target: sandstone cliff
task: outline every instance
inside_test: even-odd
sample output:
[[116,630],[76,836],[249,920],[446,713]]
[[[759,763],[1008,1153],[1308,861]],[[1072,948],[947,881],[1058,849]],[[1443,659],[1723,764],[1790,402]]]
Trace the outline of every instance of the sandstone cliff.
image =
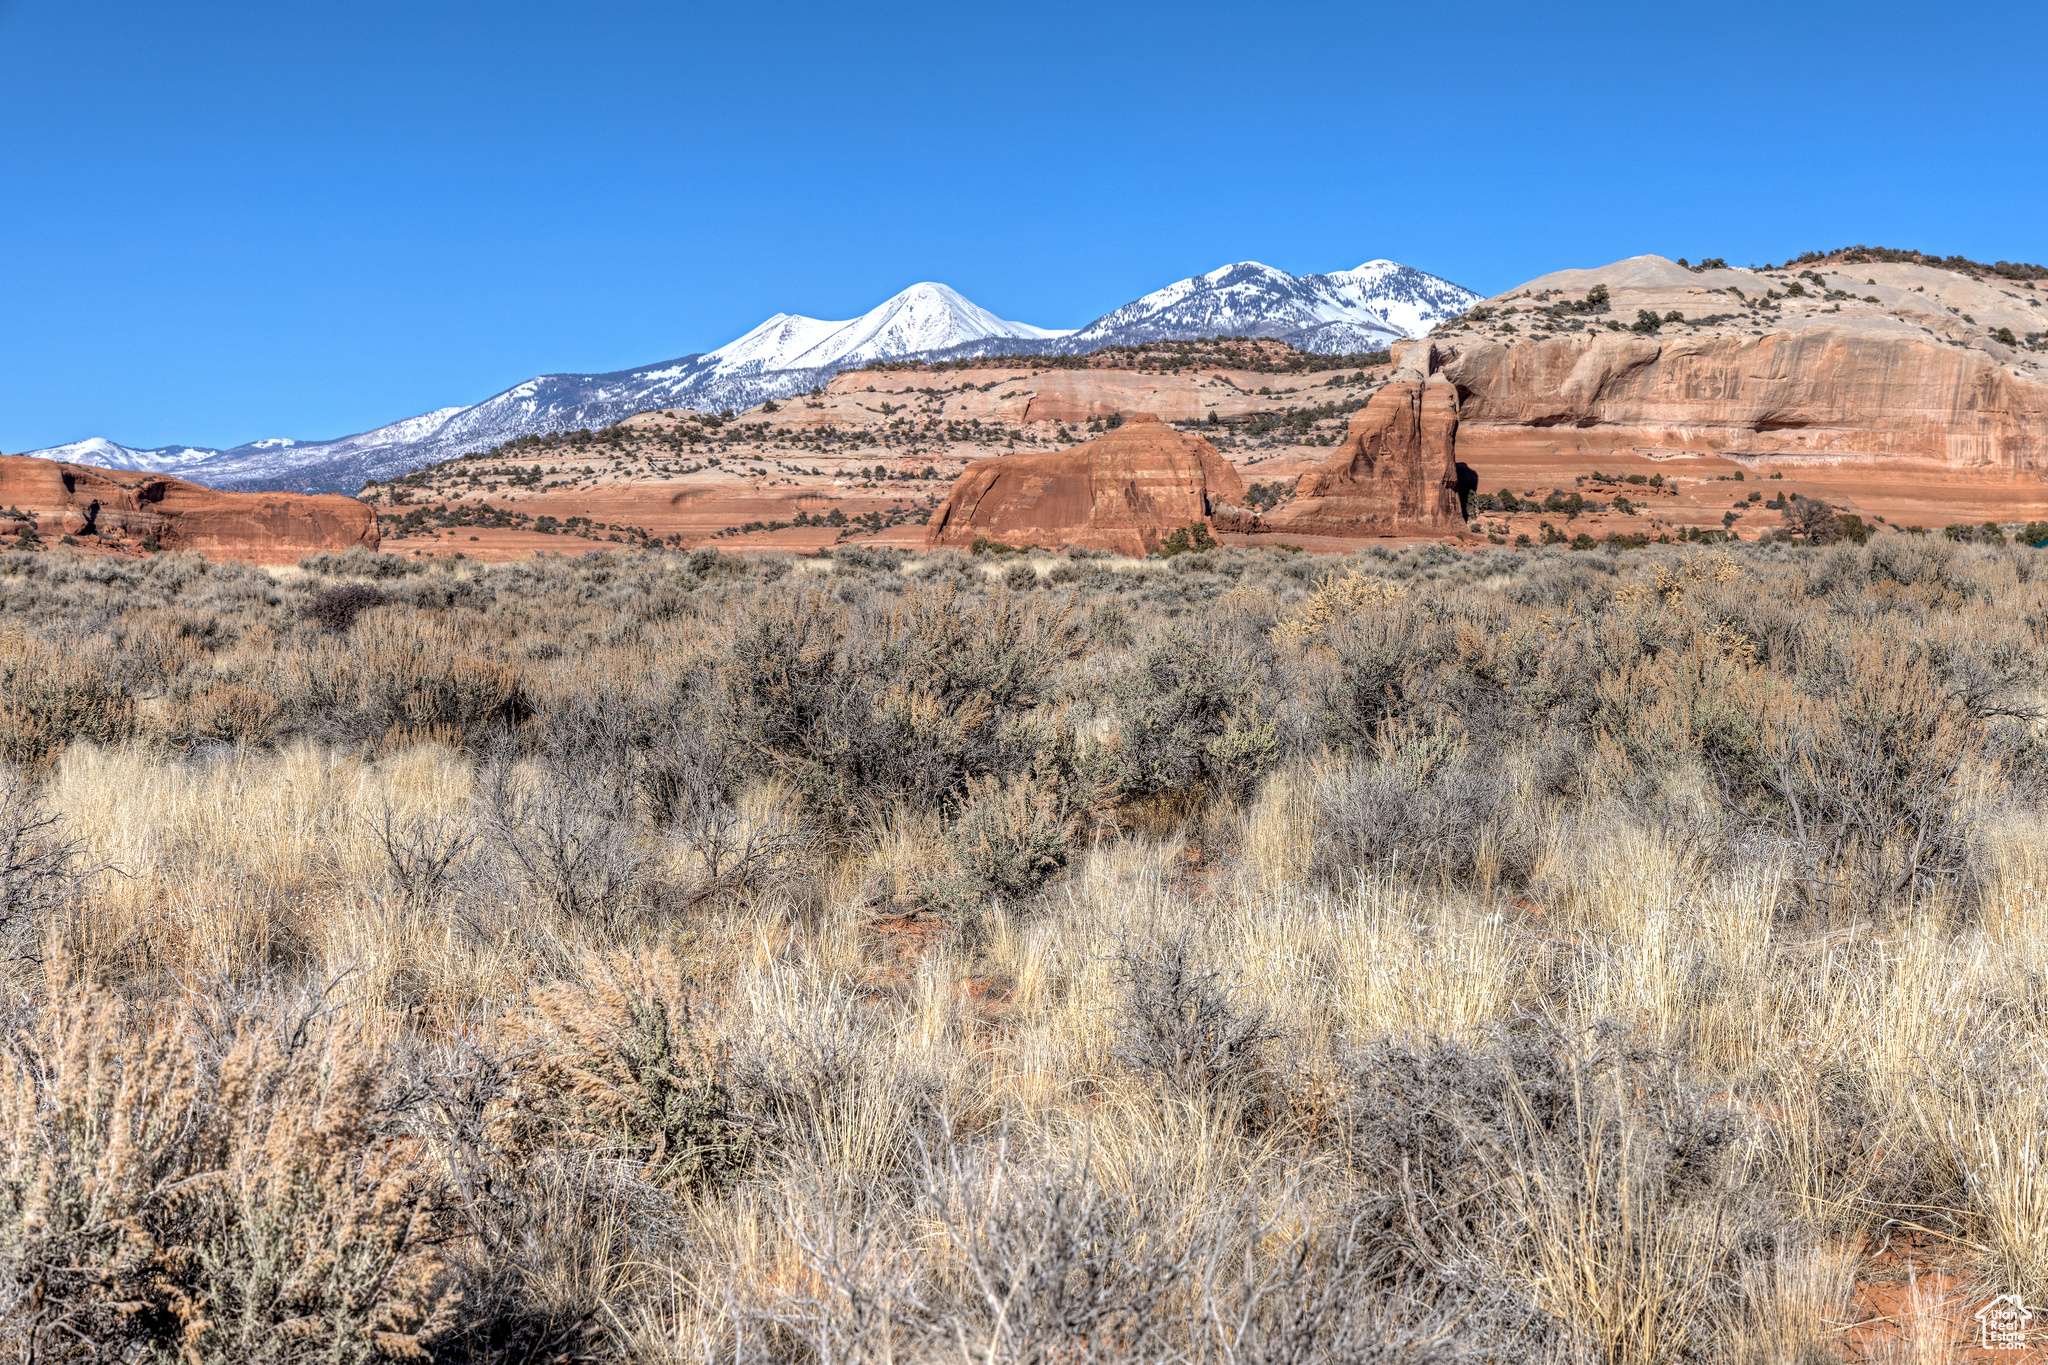
[[1339,537],[1455,534],[1464,527],[1457,487],[1456,449],[1460,420],[1459,396],[1449,380],[1435,371],[1437,352],[1426,340],[1396,347],[1394,374],[1351,420],[1343,447],[1328,463],[1300,477],[1293,500],[1265,517],[1256,529],[1267,532]]
[[1570,427],[1620,446],[1709,451],[1752,457],[1881,457],[2016,474],[2048,475],[2048,387],[2007,370],[1985,354],[1964,348],[1831,330],[1811,329],[1753,337],[1679,336],[1668,340],[1614,335],[1549,339],[1512,345],[1483,341],[1461,351],[1447,369],[1462,392],[1468,459],[1481,460],[1490,442],[1517,429]]
[[146,549],[189,550],[209,557],[286,564],[314,551],[376,548],[380,538],[373,510],[348,496],[223,492],[159,474],[110,470],[21,456],[0,456],[0,536],[15,540],[25,529],[46,545],[56,546],[67,536],[80,547],[130,552]]
[[1444,368],[1461,395],[1461,458],[1486,478],[1489,456],[1551,442],[1581,452],[1704,453],[1787,462],[1911,462],[1962,473],[2036,479],[2048,476],[2048,292],[2027,281],[1975,276],[1923,265],[1829,259],[1795,270],[1688,269],[1657,257],[1640,257],[1598,270],[1559,272],[1492,300],[1439,337],[1452,356]]
[[1101,437],[1065,451],[1007,456],[970,463],[928,525],[926,540],[930,546],[970,547],[979,538],[1019,546],[1094,548],[1135,555],[1152,552],[1171,532],[1197,523],[1210,524],[1219,506],[1243,502],[1246,489],[1234,468],[1204,439],[1175,430],[1148,416],[1136,416]]

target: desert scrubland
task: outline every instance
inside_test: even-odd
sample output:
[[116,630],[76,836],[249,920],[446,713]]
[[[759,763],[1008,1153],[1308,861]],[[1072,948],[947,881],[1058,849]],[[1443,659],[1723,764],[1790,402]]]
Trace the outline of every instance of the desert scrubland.
[[1389,549],[1336,558],[1230,548],[1159,561],[846,551],[828,560],[653,553],[498,565],[331,554],[285,570],[156,558],[0,555],[0,1354],[38,1361],[1772,1361],[1953,1358],[1991,1295],[2048,1296],[2048,553],[1885,531],[1862,545],[1669,546],[1619,552]]

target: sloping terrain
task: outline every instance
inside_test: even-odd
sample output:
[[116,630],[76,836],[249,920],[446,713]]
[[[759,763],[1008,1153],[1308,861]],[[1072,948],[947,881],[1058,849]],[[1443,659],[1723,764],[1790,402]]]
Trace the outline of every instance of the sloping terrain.
[[[1376,536],[1473,536],[1500,543],[1767,534],[1809,499],[1880,524],[1920,527],[2048,519],[2048,483],[2040,474],[2042,366],[2048,295],[2037,281],[1913,262],[1834,258],[1776,271],[1696,269],[1651,257],[1539,279],[1438,330],[1429,341],[1437,389],[1364,413],[1390,372],[1388,364],[1308,355],[1276,341],[1118,347],[1089,354],[884,363],[730,418],[675,409],[644,414],[594,434],[516,443],[373,489],[396,549],[495,556],[653,541],[749,548],[812,548],[861,541],[910,547],[970,461],[1063,450],[1141,415],[1208,437],[1246,482],[1249,518],[1224,518],[1218,534],[1269,536],[1316,549],[1348,549]],[[1469,523],[1450,513],[1441,471],[1448,460]]]
[[306,441],[274,437],[218,452],[192,446],[140,451],[96,437],[36,454],[151,470],[175,470],[220,486],[354,491],[364,483],[523,436],[603,427],[643,411],[666,406],[741,407],[812,387],[839,367],[992,339],[1007,347],[1039,341],[1061,334],[997,318],[941,284],[913,285],[857,318],[838,322],[779,313],[723,348],[635,369],[601,374],[556,374],[528,379],[476,404],[444,408],[338,440]]
[[[1060,451],[1147,415],[1205,437],[1246,482],[1248,518],[1225,518],[1218,533],[1276,535],[1313,548],[1346,548],[1374,536],[1476,536],[1507,541],[1764,534],[1805,498],[1881,523],[1928,527],[2048,518],[2048,282],[2031,274],[1857,251],[1766,270],[1695,267],[1651,257],[1541,277],[1437,329],[1431,363],[1451,392],[1415,392],[1407,409],[1383,400],[1370,441],[1351,430],[1390,371],[1375,357],[1311,355],[1277,340],[1151,344],[1086,352],[884,360],[816,380],[811,390],[729,415],[669,406],[569,434],[521,438],[371,486],[395,550],[494,557],[649,543],[809,549],[850,542],[920,546],[926,521],[971,461]],[[917,321],[917,310],[834,340],[790,320],[723,357],[736,365],[833,346],[840,361]],[[1450,512],[1439,468],[1448,458],[1470,525]],[[1007,347],[1069,344],[1014,336],[989,342]],[[1226,291],[1247,284],[1223,271],[1212,283]]]

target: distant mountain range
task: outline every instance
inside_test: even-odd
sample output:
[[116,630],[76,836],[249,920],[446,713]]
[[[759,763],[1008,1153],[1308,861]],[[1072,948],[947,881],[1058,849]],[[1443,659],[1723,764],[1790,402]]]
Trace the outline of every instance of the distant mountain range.
[[1049,329],[1001,319],[941,283],[916,283],[854,320],[832,321],[781,312],[720,348],[645,367],[602,374],[559,374],[530,378],[474,405],[443,408],[333,441],[270,437],[223,449],[177,445],[143,450],[98,436],[29,453],[36,456],[104,467],[164,472],[218,487],[341,492],[523,436],[605,426],[637,413],[661,408],[736,409],[811,389],[839,371],[882,360],[966,358],[994,354],[1076,354],[1119,345],[1228,336],[1271,337],[1319,354],[1369,351],[1424,333],[1479,301],[1477,293],[1395,261],[1373,260],[1353,270],[1298,276],[1255,262],[1239,262],[1176,282],[1113,310],[1076,331]]
[[1241,262],[1178,281],[1114,310],[1068,337],[1068,349],[1081,350],[1151,341],[1230,336],[1274,337],[1307,351],[1327,354],[1379,350],[1395,340],[1419,336],[1478,302],[1478,294],[1396,261],[1372,260],[1352,270],[1297,277],[1258,262]]

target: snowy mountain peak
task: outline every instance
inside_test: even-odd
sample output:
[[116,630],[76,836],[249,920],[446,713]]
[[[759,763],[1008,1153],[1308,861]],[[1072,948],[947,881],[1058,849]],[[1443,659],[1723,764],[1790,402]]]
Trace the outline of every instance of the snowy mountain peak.
[[1075,334],[1075,341],[1099,345],[1221,335],[1271,336],[1315,352],[1379,350],[1394,340],[1421,335],[1479,300],[1475,293],[1395,262],[1376,258],[1352,270],[1297,277],[1255,261],[1237,262],[1176,282],[1119,308]]
[[1276,277],[1286,278],[1285,273],[1258,261],[1247,260],[1226,264],[1204,274],[1201,279],[1214,283]]
[[1298,277],[1255,260],[1237,261],[1175,282],[1109,312],[1076,333],[1002,319],[940,282],[919,280],[854,319],[832,320],[779,311],[718,349],[612,373],[541,375],[521,381],[476,404],[438,409],[338,440],[308,441],[272,436],[224,451],[182,446],[139,451],[99,437],[32,453],[46,457],[102,466],[175,473],[219,486],[345,491],[524,436],[602,427],[638,413],[664,408],[737,409],[811,389],[839,371],[883,360],[1004,354],[1079,354],[1109,346],[1227,336],[1271,337],[1312,352],[1343,353],[1379,350],[1398,338],[1418,336],[1477,302],[1478,296],[1436,276],[1382,258],[1348,270]]
[[820,344],[836,330],[847,325],[788,313],[776,313],[731,342],[706,354],[704,359],[719,367],[736,372],[746,369],[756,370],[787,367],[795,357]]
[[727,379],[774,370],[805,370],[839,367],[945,349],[993,338],[1044,339],[1064,333],[1006,320],[973,303],[948,285],[922,280],[903,289],[857,318],[837,322],[784,313],[776,314],[732,342],[704,355],[710,375]]
[[123,446],[104,437],[91,437],[55,447],[38,454],[45,458],[91,463],[105,460],[109,457],[141,454],[145,452]]
[[148,449],[128,447],[103,437],[92,437],[32,452],[36,457],[97,467],[158,473],[176,473],[214,458],[222,452],[209,448],[176,446]]
[[885,306],[891,304],[930,303],[944,307],[980,311],[962,295],[948,285],[935,281],[919,281],[904,288],[885,302]]

